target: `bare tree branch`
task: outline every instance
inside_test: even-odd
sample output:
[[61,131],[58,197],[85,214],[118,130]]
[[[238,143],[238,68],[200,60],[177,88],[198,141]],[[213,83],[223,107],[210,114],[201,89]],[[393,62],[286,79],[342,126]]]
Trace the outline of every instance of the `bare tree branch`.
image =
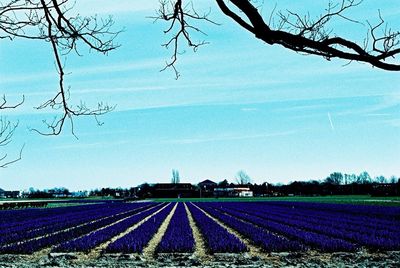
[[64,84],[65,75],[64,66],[62,62],[61,57],[68,54],[72,51],[79,55],[78,46],[84,46],[95,51],[105,54],[119,47],[119,45],[114,44],[114,40],[120,31],[113,32],[111,29],[114,23],[112,17],[105,19],[100,19],[96,16],[88,17],[83,17],[79,15],[73,16],[68,16],[69,11],[74,7],[70,0],[10,0],[5,4],[0,4],[0,39],[10,39],[21,38],[37,40],[41,40],[50,43],[53,53],[57,72],[59,76],[58,91],[55,96],[37,107],[37,109],[46,109],[48,108],[61,111],[61,114],[51,122],[44,121],[47,131],[33,130],[44,135],[57,135],[62,132],[66,120],[70,120],[72,133],[74,133],[73,128],[73,118],[79,116],[93,116],[99,124],[97,117],[110,111],[114,108],[106,104],[100,103],[93,109],[88,107],[83,103],[74,106],[69,103],[69,93]]
[[[359,6],[362,0],[343,0],[338,4],[329,3],[326,13],[320,16],[317,20],[313,20],[310,16],[303,17],[290,11],[286,14],[280,13],[280,21],[278,29],[274,30],[267,25],[259,12],[250,1],[231,0],[230,2],[240,10],[247,18],[254,29],[252,32],[256,38],[260,39],[271,45],[278,44],[297,52],[321,56],[329,60],[333,58],[339,58],[348,60],[368,63],[375,67],[386,70],[393,71],[400,71],[400,63],[392,63],[387,60],[394,59],[396,55],[400,53],[399,42],[400,33],[389,30],[385,31],[383,36],[377,37],[376,32],[384,22],[382,18],[380,23],[375,26],[371,26],[370,30],[373,46],[368,48],[366,41],[363,46],[358,44],[354,41],[348,40],[339,36],[332,36],[331,31],[327,27],[327,23],[334,18],[338,17],[354,23],[360,23],[344,15],[346,10]],[[220,7],[228,8],[223,0],[216,0]],[[224,13],[235,20],[235,18],[221,8]]]
[[[257,1],[251,0],[215,0],[220,10],[241,27],[269,45],[277,44],[299,53],[319,56],[328,60],[335,58],[366,63],[381,69],[391,71],[400,71],[400,64],[396,57],[400,52],[400,33],[385,26],[385,22],[379,12],[380,23],[373,25],[368,22],[369,28],[369,33],[360,45],[357,41],[347,39],[336,34],[328,27],[328,23],[335,19],[342,19],[350,23],[363,24],[347,15],[347,11],[360,5],[362,0],[333,0],[329,2],[325,12],[315,19],[310,14],[302,15],[291,11],[277,12],[277,24],[272,17],[275,12],[276,5],[272,10],[271,17],[266,22],[260,12],[260,7],[256,6]],[[192,4],[193,0],[187,0],[185,7],[190,9],[182,9],[184,0],[173,0],[169,2],[161,1],[158,19],[169,22],[169,27],[164,33],[173,33],[171,39],[166,43],[166,47],[173,45],[173,53],[172,60],[166,64],[166,68],[171,67],[177,72],[174,65],[177,60],[179,40],[185,41],[189,47],[199,48],[194,45],[188,32],[193,28],[188,19],[204,20],[212,23],[207,14],[199,16],[195,11]],[[198,27],[193,27],[197,31],[202,32]],[[188,14],[197,14],[193,17]],[[378,31],[383,31],[379,36]],[[200,45],[206,43],[203,41]]]
[[[0,148],[5,147],[12,142],[12,138],[19,123],[12,124],[5,116],[0,115]],[[14,163],[22,159],[22,153],[24,146],[20,150],[18,157],[11,160],[7,159],[9,158],[7,153],[0,153],[0,168],[5,168]],[[24,103],[24,97],[19,103],[12,105],[7,105],[7,100],[5,96],[3,96],[0,102],[0,110],[11,109],[17,108]]]
[[[3,157],[0,157],[0,168],[6,168],[12,164],[17,162],[21,160],[22,158],[22,153],[25,146],[26,145],[23,145],[20,150],[19,152],[19,156],[16,158],[12,160],[6,161],[4,160],[7,158],[7,154],[3,155]],[[1,162],[4,161],[6,162]]]
[[5,95],[3,95],[2,99],[0,101],[0,110],[10,109],[14,109],[20,106],[24,103],[25,99],[25,97],[23,94],[22,98],[23,99],[19,102],[13,105],[7,105],[7,100]]
[[[315,55],[328,59],[336,58],[367,63],[382,70],[399,71],[400,67],[396,57],[400,52],[400,32],[389,29],[379,12],[380,21],[376,24],[367,23],[369,30],[369,34],[361,44],[335,34],[328,26],[329,22],[335,19],[342,19],[351,23],[361,23],[347,15],[347,11],[360,5],[363,0],[333,0],[329,2],[324,13],[314,19],[310,14],[303,15],[289,10],[285,12],[275,12],[276,6],[272,10],[269,20],[264,20],[260,10],[265,1],[247,0],[214,0],[222,13],[229,17],[241,27],[269,45],[277,44],[299,53]],[[90,108],[83,102],[77,105],[70,104],[69,90],[65,85],[65,68],[61,58],[72,52],[80,55],[78,48],[83,47],[105,54],[119,47],[113,42],[120,31],[111,31],[114,23],[113,18],[101,19],[96,16],[86,17],[78,15],[70,16],[70,11],[75,7],[71,0],[9,0],[0,2],[0,39],[9,39],[22,38],[48,42],[52,50],[59,79],[57,92],[54,97],[42,103],[36,109],[54,109],[60,114],[49,122],[44,120],[46,131],[35,129],[33,130],[44,135],[57,135],[61,133],[66,122],[70,122],[72,133],[74,133],[73,118],[80,116],[93,116],[99,124],[97,117],[110,111],[115,107],[100,103],[94,108]],[[207,44],[204,40],[194,40],[198,34],[205,35],[199,25],[205,22],[213,24],[218,24],[209,18],[210,12],[199,13],[194,6],[195,0],[160,0],[159,9],[154,19],[166,21],[168,25],[164,33],[169,36],[163,47],[172,48],[172,56],[163,69],[172,68],[177,79],[179,75],[176,65],[179,55],[184,52],[182,45],[197,51],[200,46]],[[274,20],[273,14],[277,14],[277,24]]]
[[209,43],[205,41],[193,41],[192,36],[193,33],[199,33],[206,35],[199,27],[195,25],[196,21],[205,21],[217,25],[219,25],[208,18],[210,12],[203,14],[199,14],[193,6],[192,2],[189,2],[184,6],[181,0],[174,1],[160,0],[160,6],[156,17],[151,17],[157,20],[163,20],[169,22],[169,26],[164,32],[164,34],[169,34],[173,35],[162,45],[167,49],[172,46],[173,52],[170,61],[167,61],[165,66],[161,71],[172,68],[177,80],[179,77],[179,73],[175,66],[179,54],[184,52],[179,51],[180,40],[183,40],[189,48],[196,52],[199,47]]

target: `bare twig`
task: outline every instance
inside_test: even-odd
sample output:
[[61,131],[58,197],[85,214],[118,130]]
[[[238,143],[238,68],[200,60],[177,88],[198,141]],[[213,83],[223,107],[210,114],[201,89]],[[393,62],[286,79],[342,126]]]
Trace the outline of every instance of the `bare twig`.
[[[272,8],[269,18],[265,21],[260,11],[263,1],[247,0],[215,0],[220,10],[241,27],[269,45],[277,44],[299,53],[315,55],[328,59],[339,58],[350,62],[354,61],[367,63],[381,69],[391,71],[400,71],[400,64],[396,59],[400,51],[400,32],[392,30],[387,26],[379,13],[380,22],[375,25],[369,24],[369,32],[362,44],[358,43],[335,34],[333,30],[328,27],[329,22],[335,19],[341,19],[353,24],[365,25],[348,15],[347,11],[360,5],[363,0],[333,0],[329,2],[325,12],[314,19],[310,14],[302,15],[289,10],[276,12],[278,20],[276,24],[273,15],[277,6]],[[189,23],[189,19],[212,21],[206,16],[199,16],[192,7],[193,0],[187,0],[186,5],[189,9],[182,8],[185,0],[160,1],[160,9],[156,18],[169,22],[169,26],[165,33],[174,33],[165,45],[166,47],[173,46],[173,54],[171,60],[167,63],[165,68],[171,67],[178,74],[174,65],[177,61],[179,40],[185,41],[189,47],[196,49],[206,42],[194,43],[189,34],[190,30],[201,31]],[[377,33],[384,28],[381,35]]]
[[68,54],[73,51],[79,55],[78,47],[82,45],[92,50],[105,54],[119,47],[113,42],[120,31],[111,31],[114,23],[112,17],[101,19],[96,16],[88,17],[83,17],[79,15],[73,16],[68,16],[68,12],[74,7],[70,0],[10,0],[0,6],[0,39],[8,39],[21,38],[46,41],[50,43],[53,53],[57,72],[59,76],[58,91],[55,96],[37,107],[39,109],[45,109],[49,108],[62,111],[60,116],[51,122],[44,121],[48,131],[46,132],[35,129],[36,132],[45,135],[57,135],[61,133],[67,118],[71,123],[71,129],[73,134],[73,117],[82,116],[94,116],[98,123],[97,116],[104,114],[112,110],[114,108],[106,104],[99,103],[96,108],[92,109],[81,103],[74,108],[69,102],[68,94],[64,84],[65,67],[61,60],[61,57]]
[[[1,147],[5,147],[8,145],[12,142],[12,138],[18,125],[18,122],[14,124],[13,124],[4,116],[0,116],[0,149]],[[7,153],[2,153],[0,156],[0,168],[5,168],[10,165],[22,159],[22,152],[24,147],[23,145],[21,149],[18,157],[8,161],[8,157],[9,158]],[[23,96],[23,98],[20,102],[14,105],[9,105],[7,104],[7,100],[5,96],[3,96],[1,101],[0,102],[0,110],[11,109],[17,108],[18,107],[23,104],[24,100],[25,100]]]
[[[255,37],[264,41],[269,45],[278,44],[284,47],[297,52],[321,56],[329,60],[333,58],[338,58],[353,61],[364,62],[381,69],[391,71],[400,71],[400,63],[387,61],[394,58],[400,53],[399,42],[400,32],[391,30],[386,27],[382,36],[378,36],[376,32],[385,22],[379,14],[381,21],[375,26],[370,25],[370,35],[373,41],[369,43],[368,36],[363,45],[359,45],[354,41],[343,38],[339,36],[335,36],[327,26],[328,22],[335,18],[340,18],[353,23],[361,24],[360,22],[345,15],[346,11],[360,5],[363,0],[342,0],[334,5],[333,1],[329,3],[325,13],[315,20],[310,15],[302,16],[296,13],[289,11],[285,14],[281,12],[279,14],[280,21],[276,30],[272,29],[265,21],[257,9],[250,1],[232,0],[229,2],[239,9],[249,22],[242,26],[244,20],[231,10],[223,0],[216,0],[223,13],[231,18],[245,29],[253,33]],[[372,47],[367,46],[372,42]]]
[[167,61],[165,66],[161,71],[172,68],[175,74],[177,80],[179,77],[179,73],[175,65],[179,54],[180,54],[179,48],[180,40],[183,40],[195,53],[199,47],[209,43],[205,41],[193,41],[192,36],[193,33],[199,33],[206,35],[199,27],[195,25],[195,21],[204,21],[212,24],[219,25],[208,18],[210,12],[202,14],[198,13],[194,7],[192,2],[188,2],[188,4],[184,6],[181,0],[174,1],[160,0],[160,6],[156,17],[151,17],[157,20],[163,20],[168,22],[169,24],[168,28],[163,33],[172,35],[163,46],[168,49],[168,48],[172,47],[173,52],[170,61]]

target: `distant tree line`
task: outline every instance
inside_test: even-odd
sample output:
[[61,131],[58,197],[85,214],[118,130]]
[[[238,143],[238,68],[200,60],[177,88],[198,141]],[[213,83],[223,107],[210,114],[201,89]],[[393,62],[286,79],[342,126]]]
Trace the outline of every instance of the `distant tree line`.
[[354,174],[344,174],[340,172],[334,172],[322,181],[315,180],[305,181],[295,181],[285,185],[277,184],[279,185],[272,185],[270,188],[272,192],[282,195],[291,195],[289,194],[298,195],[351,195],[368,194],[376,196],[395,196],[400,195],[400,179],[394,176],[387,178],[383,176],[378,176],[373,178],[365,171],[358,175]]
[[[235,178],[235,183],[224,180],[217,183],[206,192],[202,191],[198,185],[190,185],[190,193],[187,197],[212,197],[214,188],[222,188],[245,187],[252,191],[255,196],[278,196],[299,195],[303,196],[346,195],[360,195],[387,196],[400,196],[400,178],[393,176],[387,178],[383,176],[371,177],[368,172],[364,171],[357,175],[338,172],[333,172],[329,176],[322,180],[294,181],[287,184],[283,184],[279,183],[273,184],[266,182],[260,184],[252,183],[252,179],[243,171],[239,171]],[[81,192],[83,195],[76,194],[63,187],[43,190],[39,190],[31,188],[28,192],[23,193],[23,197],[30,198],[52,198],[75,197],[104,197],[134,199],[141,199],[157,197],[157,184],[144,183],[135,187],[127,188],[110,188],[110,187]],[[187,183],[181,184],[178,170],[173,170],[173,174],[170,185],[174,191],[179,191],[180,185],[188,185]]]
[[70,197],[71,193],[68,189],[64,187],[58,187],[60,188],[55,188],[42,190],[31,188],[26,192],[22,192],[22,196],[26,198],[53,198],[66,197]]
[[132,187],[128,189],[124,189],[120,187],[116,188],[112,188],[106,187],[108,188],[95,189],[90,191],[89,193],[89,197],[105,197],[124,198],[136,196],[136,191],[138,190],[134,187]]
[[[368,172],[364,171],[358,175],[354,174],[349,174],[338,172],[332,172],[329,176],[322,180],[294,181],[287,184],[271,184],[267,182],[259,184],[250,182],[253,180],[243,171],[239,171],[235,179],[235,183],[230,183],[226,179],[217,183],[214,188],[247,187],[253,192],[254,196],[286,196],[290,195],[313,196],[336,195],[361,195],[384,196],[396,196],[400,195],[400,178],[394,176],[387,178],[383,176],[371,177]],[[144,183],[135,188],[135,196],[138,198],[146,198],[157,197],[154,185]],[[192,197],[206,197],[205,192],[201,193],[199,188],[195,185],[193,185],[195,191]]]

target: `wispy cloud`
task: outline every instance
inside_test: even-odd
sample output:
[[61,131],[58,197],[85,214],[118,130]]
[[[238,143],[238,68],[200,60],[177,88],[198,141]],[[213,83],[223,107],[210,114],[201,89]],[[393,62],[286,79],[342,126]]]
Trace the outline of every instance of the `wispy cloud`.
[[0,84],[19,83],[33,81],[39,81],[45,79],[50,79],[53,77],[57,77],[57,73],[54,69],[54,71],[47,71],[37,72],[27,73],[9,74],[3,74],[1,75]]
[[[143,17],[148,16],[154,16],[160,5],[159,0],[145,0],[141,1],[133,0],[120,0],[116,1],[100,0],[87,0],[83,1],[77,1],[76,6],[76,10],[79,10],[81,15],[91,15],[95,14],[106,15],[115,15],[128,14],[135,13],[136,15],[139,13],[143,14]],[[203,1],[199,0],[201,1],[196,1],[196,8],[199,9],[210,8],[211,4],[207,1]]]
[[392,126],[395,127],[399,127],[400,129],[400,119],[394,119],[390,120],[387,120],[387,123]]
[[112,14],[113,15],[123,13],[134,13],[146,11],[154,11],[157,7],[159,1],[153,0],[140,1],[124,0],[115,1],[99,0],[87,0],[83,1],[77,1],[76,5],[76,9],[80,11],[81,14],[86,15],[100,14],[101,15],[105,14],[108,15]]
[[[163,59],[159,58],[155,58],[146,60],[137,61],[139,60],[119,62],[105,65],[87,66],[75,68],[67,68],[66,71],[71,74],[75,77],[91,75],[97,75],[107,73],[115,73],[127,71],[140,70],[151,68],[157,69],[157,66],[161,66]],[[43,81],[43,79],[57,79],[58,75],[56,71],[47,71],[27,73],[12,74],[2,75],[0,82],[0,84],[35,81]]]
[[392,114],[388,113],[371,113],[369,114],[365,114],[366,117],[385,117],[392,116]]
[[[277,112],[294,112],[307,111],[323,109],[334,107],[338,105],[337,103],[321,104],[318,101],[318,103],[303,105],[293,104],[288,107],[278,108],[274,110]],[[305,101],[313,101],[313,99],[305,99],[301,101],[307,102]],[[319,99],[322,100],[326,100],[324,99]],[[297,100],[294,101],[297,102]]]
[[241,111],[246,112],[250,112],[257,111],[260,109],[256,108],[242,108]]
[[292,131],[269,133],[267,133],[252,135],[232,135],[209,137],[196,137],[192,138],[172,139],[166,139],[162,140],[150,141],[138,143],[133,140],[121,140],[106,142],[98,142],[86,143],[78,141],[66,144],[51,147],[50,150],[79,150],[100,148],[109,147],[113,147],[122,145],[133,144],[141,147],[146,146],[175,145],[186,145],[204,143],[242,140],[263,139],[284,136],[293,135],[299,132],[294,130]]
[[101,142],[85,143],[77,141],[74,143],[72,143],[61,145],[51,147],[50,149],[57,150],[72,150],[70,149],[79,150],[92,148],[91,149],[97,148],[110,147],[127,144],[131,142],[128,140],[119,140],[121,141],[105,142]]
[[293,135],[297,133],[298,133],[297,129],[292,131],[280,132],[271,133],[267,133],[252,135],[227,135],[225,136],[207,137],[192,138],[182,139],[170,140],[162,142],[162,143],[173,144],[189,144],[206,143],[211,142],[226,141],[243,140],[262,139],[275,137]]

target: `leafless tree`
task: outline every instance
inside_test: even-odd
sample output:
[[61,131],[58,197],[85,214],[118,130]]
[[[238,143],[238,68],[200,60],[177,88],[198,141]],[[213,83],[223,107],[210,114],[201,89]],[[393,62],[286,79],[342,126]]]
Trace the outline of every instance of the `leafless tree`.
[[[4,148],[11,143],[15,131],[18,125],[18,122],[14,124],[10,121],[4,116],[0,114],[0,148]],[[10,159],[7,153],[1,152],[0,155],[0,168],[5,168],[9,166],[9,165],[18,161],[21,159],[23,147],[22,147],[17,158]],[[8,105],[7,100],[4,95],[0,101],[0,110],[11,109],[17,108],[19,106],[25,101],[23,97],[22,101],[14,105]]]
[[180,182],[180,178],[179,171],[174,169],[172,170],[172,174],[171,183],[174,184],[179,184]]
[[245,171],[241,170],[237,172],[236,178],[235,178],[237,183],[242,185],[251,183],[252,179],[251,178]]
[[49,43],[52,52],[54,56],[56,69],[59,77],[58,88],[53,98],[46,101],[37,107],[37,109],[44,109],[48,108],[60,111],[60,115],[55,117],[53,121],[43,121],[48,130],[44,131],[33,129],[37,132],[44,135],[56,135],[60,134],[67,119],[71,124],[72,133],[74,133],[73,126],[73,117],[84,116],[94,116],[98,124],[97,116],[111,111],[113,107],[106,104],[100,103],[94,108],[90,108],[83,102],[77,105],[72,105],[69,101],[69,88],[66,88],[64,80],[65,72],[65,67],[62,58],[69,53],[74,52],[80,55],[78,48],[82,46],[95,51],[105,54],[118,47],[113,41],[119,32],[113,32],[111,29],[114,23],[112,18],[100,19],[96,16],[88,17],[83,17],[79,15],[71,16],[68,15],[75,5],[71,0],[9,0],[0,2],[0,39],[27,39],[40,41]]
[[387,179],[383,176],[382,175],[380,176],[375,177],[375,182],[383,184],[383,183],[387,183]]
[[325,180],[325,182],[330,184],[339,185],[343,183],[343,177],[344,177],[342,173],[340,172],[332,172]]
[[[328,23],[336,19],[343,19],[351,23],[361,23],[346,15],[348,10],[359,6],[363,0],[333,0],[329,2],[324,13],[315,18],[308,14],[304,15],[289,11],[284,12],[280,11],[275,12],[275,8],[271,7],[270,18],[263,17],[260,10],[265,7],[264,1],[250,0],[214,0],[222,13],[232,19],[237,25],[254,35],[254,37],[263,41],[268,45],[279,45],[299,53],[319,56],[329,60],[336,58],[344,59],[350,62],[354,61],[367,63],[381,69],[391,71],[400,71],[400,64],[396,58],[400,53],[400,31],[394,31],[386,25],[384,20],[379,12],[379,21],[376,25],[367,22],[368,34],[362,42],[347,39],[335,34],[333,30],[329,28]],[[166,21],[168,25],[165,33],[171,35],[165,45],[168,49],[171,45],[173,52],[171,60],[167,63],[165,68],[172,67],[178,77],[179,75],[174,65],[180,52],[179,48],[180,42],[185,42],[187,46],[195,50],[207,42],[203,41],[195,42],[192,37],[192,33],[203,32],[198,25],[200,20],[215,23],[209,19],[209,14],[199,14],[194,7],[195,0],[160,0],[160,7],[158,12],[157,19]]]

